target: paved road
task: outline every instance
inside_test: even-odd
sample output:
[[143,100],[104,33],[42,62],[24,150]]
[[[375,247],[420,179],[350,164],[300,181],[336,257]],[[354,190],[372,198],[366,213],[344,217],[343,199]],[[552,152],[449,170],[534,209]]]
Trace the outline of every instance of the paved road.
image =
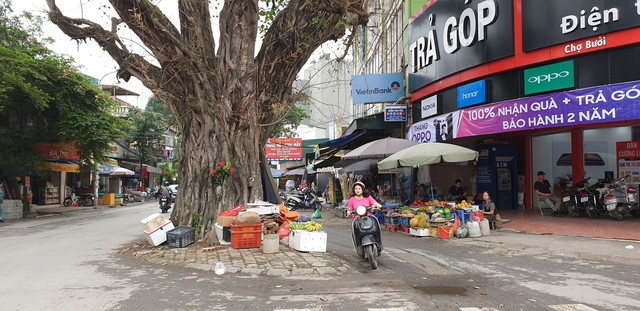
[[[640,310],[640,246],[637,242],[604,240],[559,236],[535,236],[503,231],[483,238],[444,241],[428,238],[416,238],[400,233],[384,232],[385,249],[380,260],[380,270],[371,271],[367,263],[357,259],[351,247],[347,219],[323,219],[329,238],[328,252],[344,262],[351,270],[334,275],[271,277],[240,273],[229,273],[219,276],[210,271],[160,264],[119,251],[124,245],[142,237],[139,220],[156,211],[155,203],[131,207],[82,211],[38,219],[0,224],[0,293],[2,310],[347,310],[543,310]],[[634,250],[624,249],[628,245],[634,245]]]

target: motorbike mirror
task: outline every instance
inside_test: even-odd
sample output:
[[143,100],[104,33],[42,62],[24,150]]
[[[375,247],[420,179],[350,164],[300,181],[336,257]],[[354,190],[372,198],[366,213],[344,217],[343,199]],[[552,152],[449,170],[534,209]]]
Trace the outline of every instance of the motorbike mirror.
[[361,216],[364,216],[366,214],[366,210],[367,210],[365,206],[358,206],[356,209],[356,213]]

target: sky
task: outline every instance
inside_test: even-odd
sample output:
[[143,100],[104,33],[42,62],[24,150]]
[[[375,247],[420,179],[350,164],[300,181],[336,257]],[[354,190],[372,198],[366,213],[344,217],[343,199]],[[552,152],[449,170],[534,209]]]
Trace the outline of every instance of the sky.
[[[118,81],[116,77],[117,63],[92,40],[85,42],[77,43],[64,34],[57,26],[47,20],[43,26],[44,36],[53,38],[56,42],[48,47],[55,52],[72,57],[81,72],[99,80],[100,84],[116,84],[141,96],[128,96],[120,98],[137,107],[144,108],[148,100],[153,94],[138,80],[132,77],[128,83],[123,80]],[[82,17],[99,23],[106,28],[110,28],[110,17],[117,16],[106,0],[57,0],[57,4],[65,15],[72,17]],[[12,8],[15,14],[25,11],[44,16],[48,10],[46,0],[12,0]],[[129,30],[119,31],[120,36],[131,51],[134,51],[144,56],[149,55],[134,34]],[[153,3],[157,4],[167,17],[176,24],[178,20],[177,0],[152,0]],[[212,24],[214,31],[217,27],[215,19]],[[312,59],[320,55],[323,51],[318,51]],[[215,32],[213,36],[217,39]]]

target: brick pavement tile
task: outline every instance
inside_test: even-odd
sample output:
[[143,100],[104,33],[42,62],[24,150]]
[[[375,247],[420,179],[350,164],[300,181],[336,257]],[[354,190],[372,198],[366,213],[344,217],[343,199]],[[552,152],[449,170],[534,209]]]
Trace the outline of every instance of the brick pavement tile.
[[225,264],[226,272],[229,273],[238,273],[242,270],[238,267],[232,266],[226,265]]
[[291,271],[287,270],[288,269],[269,268],[268,268],[265,273],[265,275],[272,276],[286,276],[291,275]]
[[185,267],[191,268],[199,270],[209,271],[213,270],[213,266],[205,264],[190,263],[186,263],[188,264],[185,264]]
[[264,273],[266,269],[262,268],[244,268],[235,272],[239,272],[245,274],[259,275]]
[[292,275],[310,275],[314,274],[315,270],[312,268],[296,268],[298,269],[293,269],[291,272]]
[[325,275],[336,274],[337,272],[337,270],[333,268],[329,267],[318,267],[314,270],[318,273],[316,274]]

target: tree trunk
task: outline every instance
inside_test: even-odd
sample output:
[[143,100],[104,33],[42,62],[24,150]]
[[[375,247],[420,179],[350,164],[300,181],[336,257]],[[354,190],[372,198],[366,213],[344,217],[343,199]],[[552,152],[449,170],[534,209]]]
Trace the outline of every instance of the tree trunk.
[[[192,226],[198,230],[197,236],[208,243],[218,242],[214,226],[218,213],[231,208],[239,204],[245,204],[260,196],[261,191],[259,163],[258,134],[260,129],[251,126],[243,128],[234,126],[228,123],[222,123],[219,115],[212,110],[207,110],[199,114],[190,114],[185,117],[194,119],[180,122],[180,130],[182,137],[180,148],[181,159],[178,176],[181,190],[176,203],[181,208],[175,208],[170,219],[177,225]],[[210,173],[220,161],[229,161],[235,171],[224,182],[217,192]]]

